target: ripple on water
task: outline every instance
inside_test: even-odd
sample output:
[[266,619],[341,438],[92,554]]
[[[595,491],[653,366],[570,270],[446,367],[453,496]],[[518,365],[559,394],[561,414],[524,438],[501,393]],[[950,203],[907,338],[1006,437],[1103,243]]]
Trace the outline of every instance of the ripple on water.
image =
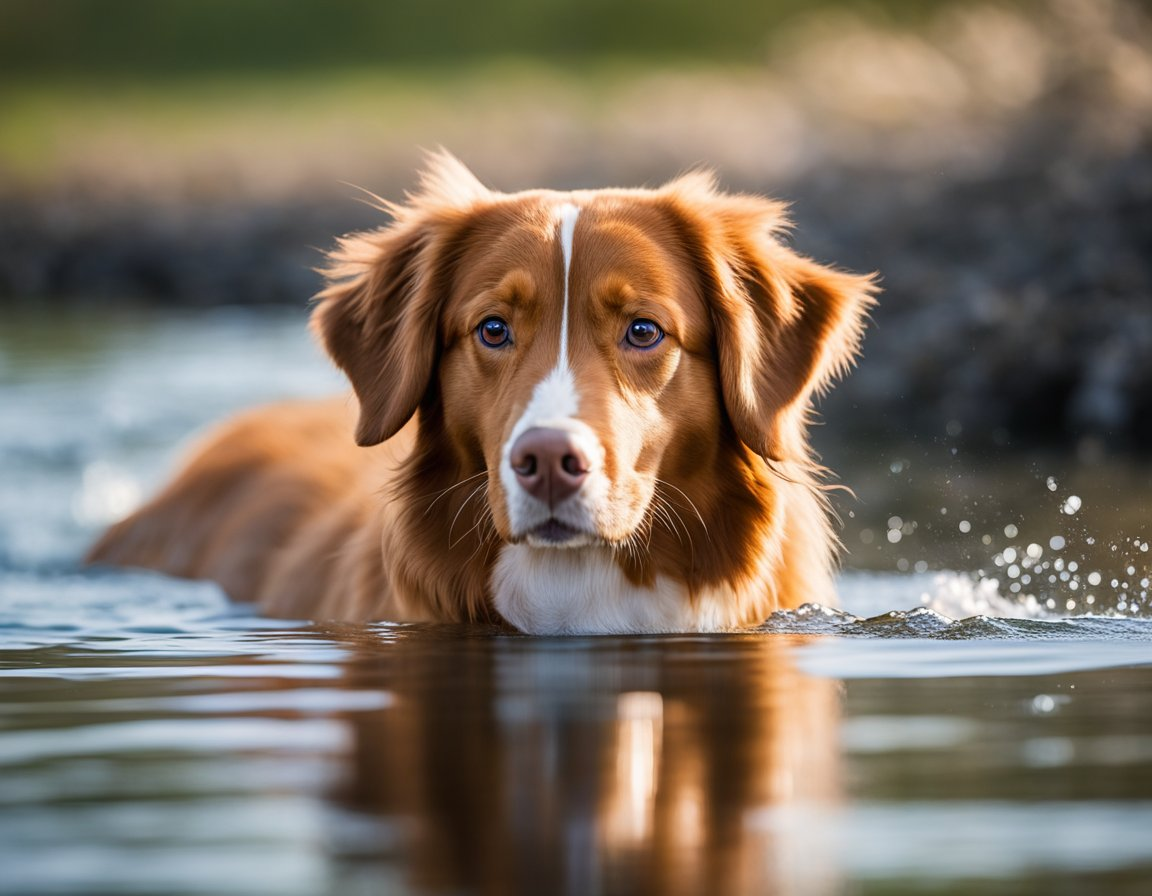
[[[759,630],[776,633],[849,636],[894,639],[925,638],[940,640],[988,639],[1045,640],[1090,639],[1152,641],[1152,619],[1119,614],[1063,616],[1032,600],[1017,597],[1007,598],[999,594],[996,581],[955,573],[939,573],[934,575],[900,576],[877,574],[845,574],[841,581],[842,610],[809,603],[796,610],[775,612]],[[905,609],[888,609],[911,604],[919,604]]]

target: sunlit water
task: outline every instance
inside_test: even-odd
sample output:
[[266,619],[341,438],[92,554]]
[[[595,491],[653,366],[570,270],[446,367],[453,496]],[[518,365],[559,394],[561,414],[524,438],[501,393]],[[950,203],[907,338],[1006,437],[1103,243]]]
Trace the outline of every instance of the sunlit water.
[[[1036,527],[1028,505],[1015,505],[982,556],[957,571],[891,554],[842,575],[840,609],[813,607],[771,617],[758,632],[729,636],[539,639],[452,626],[337,626],[268,620],[228,603],[215,587],[138,573],[79,571],[75,560],[94,533],[154,486],[187,436],[204,422],[255,400],[332,391],[340,382],[312,348],[298,317],[223,311],[209,316],[8,321],[0,331],[0,893],[314,894],[523,892],[566,893],[1152,892],[1152,621],[1145,602],[1148,530],[1084,531],[1077,537],[1124,546],[1123,557],[1077,561]],[[918,537],[901,517],[882,536],[897,549]],[[1080,599],[1089,587],[1109,597],[1090,607]],[[1010,589],[1027,574],[1046,586]],[[1057,486],[1058,515],[1074,492]],[[867,544],[849,519],[849,546]]]

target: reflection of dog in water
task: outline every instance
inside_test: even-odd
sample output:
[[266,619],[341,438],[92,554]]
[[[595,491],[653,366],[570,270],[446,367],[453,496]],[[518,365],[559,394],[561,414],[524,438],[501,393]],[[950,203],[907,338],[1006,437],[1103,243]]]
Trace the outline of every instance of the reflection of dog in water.
[[354,731],[351,775],[340,789],[339,804],[384,822],[381,841],[358,842],[358,862],[384,863],[415,892],[732,894],[835,892],[835,861],[826,854],[826,810],[838,795],[838,683],[803,676],[792,663],[793,645],[764,637],[656,644],[650,651],[615,640],[560,651],[555,644],[482,637],[455,639],[447,650],[423,632],[383,644],[375,634],[365,635],[353,661],[352,686],[387,688],[393,697],[388,708],[348,716]]
[[834,271],[796,254],[776,239],[785,222],[780,204],[756,197],[722,194],[706,175],[689,175],[658,189],[501,194],[486,189],[454,158],[437,156],[409,203],[390,207],[392,224],[342,241],[314,315],[315,330],[356,391],[357,411],[340,401],[286,404],[256,410],[227,423],[203,443],[171,485],[141,510],[109,530],[92,551],[91,559],[217,580],[232,597],[254,602],[272,614],[337,619],[500,621],[532,633],[707,631],[754,625],[778,608],[832,599],[834,542],[804,431],[811,395],[850,363],[874,287],[869,279]]

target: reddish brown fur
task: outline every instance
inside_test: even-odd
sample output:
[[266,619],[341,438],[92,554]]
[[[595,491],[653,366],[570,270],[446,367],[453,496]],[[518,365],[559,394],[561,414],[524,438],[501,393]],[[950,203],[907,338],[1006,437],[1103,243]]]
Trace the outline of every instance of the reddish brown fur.
[[[511,534],[498,471],[502,446],[533,388],[554,363],[560,328],[561,281],[551,193],[489,193],[450,157],[440,157],[406,206],[390,206],[392,225],[342,241],[314,316],[314,328],[357,392],[358,418],[350,402],[296,403],[255,410],[229,423],[199,447],[175,481],[143,508],[109,530],[90,553],[94,562],[150,567],[177,575],[215,579],[233,598],[256,601],[271,614],[346,619],[499,620],[490,594],[493,563]],[[774,609],[830,599],[834,542],[804,432],[811,395],[852,362],[873,288],[871,280],[831,270],[793,253],[774,238],[784,223],[781,206],[761,198],[720,194],[706,175],[691,175],[656,191],[602,191],[581,194],[580,262],[572,271],[571,361],[581,396],[580,417],[601,436],[619,522],[601,536],[619,545],[615,559],[631,584],[681,583],[689,599],[722,592],[739,624],[754,624]],[[511,321],[520,345],[514,357],[476,347],[476,322],[496,309]],[[635,317],[658,318],[668,335],[658,352],[621,352],[618,336]],[[643,485],[658,476],[657,499],[649,504]]]

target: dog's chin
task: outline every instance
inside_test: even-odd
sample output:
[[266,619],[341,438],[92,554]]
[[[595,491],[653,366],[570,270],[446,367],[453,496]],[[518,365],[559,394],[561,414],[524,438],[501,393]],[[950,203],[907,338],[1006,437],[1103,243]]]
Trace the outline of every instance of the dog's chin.
[[552,517],[523,534],[519,540],[533,548],[554,549],[567,549],[584,547],[601,543],[602,539],[591,533],[573,527],[553,517]]

